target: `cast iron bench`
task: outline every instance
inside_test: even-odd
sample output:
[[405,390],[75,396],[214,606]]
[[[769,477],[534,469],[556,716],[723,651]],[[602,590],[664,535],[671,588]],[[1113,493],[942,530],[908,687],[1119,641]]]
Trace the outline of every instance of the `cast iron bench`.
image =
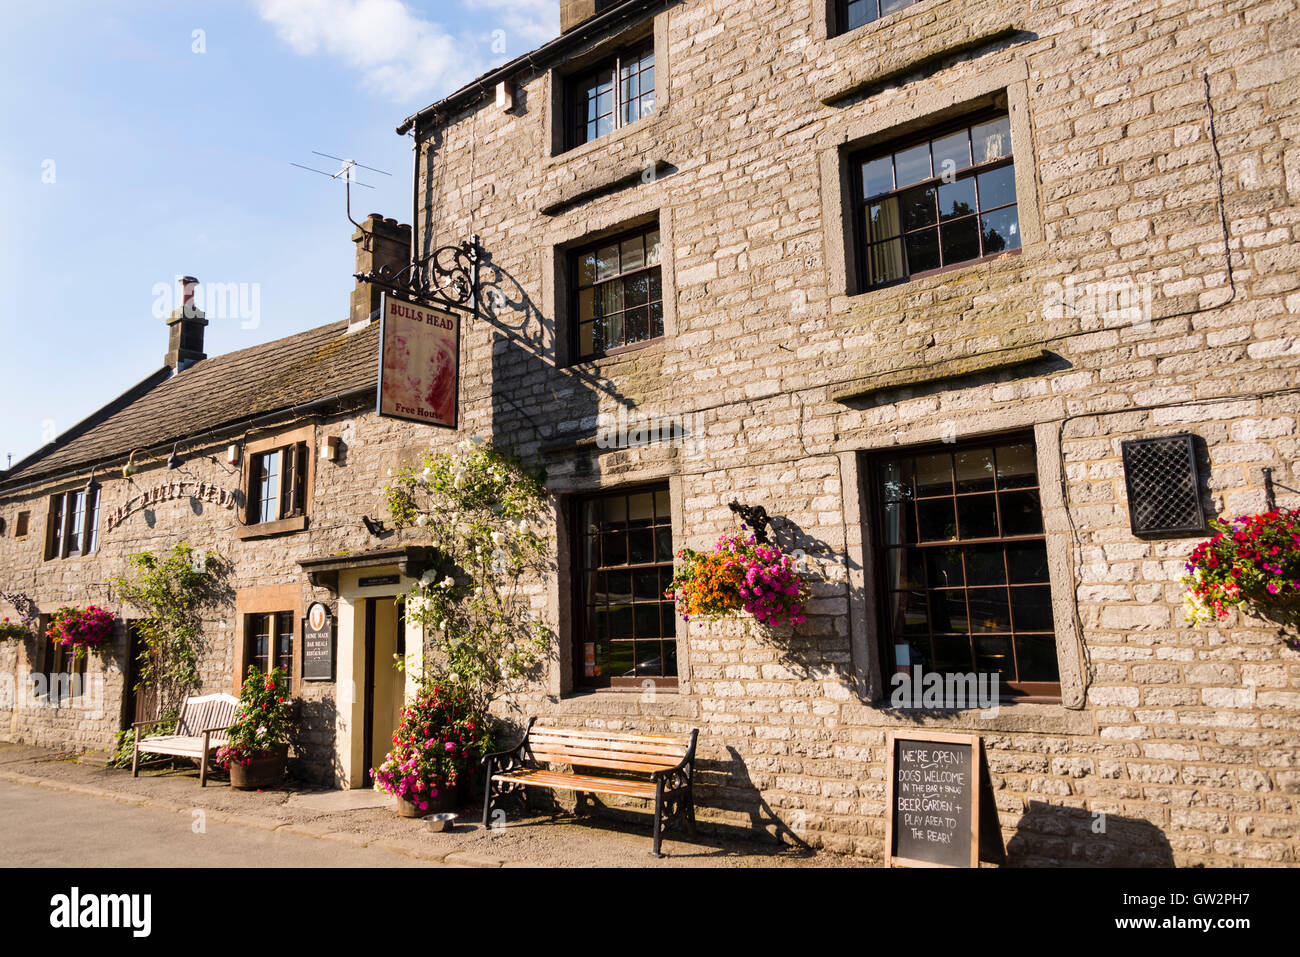
[[132,723],[135,734],[132,770],[133,777],[138,776],[139,756],[141,752],[195,758],[200,761],[200,786],[206,786],[207,755],[227,743],[225,733],[232,724],[238,699],[228,694],[218,693],[204,696],[187,697],[182,704],[174,732],[169,735],[157,735],[141,738],[141,728],[162,724],[163,720]]
[[[530,786],[577,792],[577,811],[584,810],[587,794],[608,794],[654,800],[653,854],[659,857],[663,830],[671,824],[681,824],[694,837],[693,767],[698,731],[694,728],[688,736],[620,733],[586,729],[574,730],[535,726],[536,718],[530,718],[522,741],[514,747],[483,758],[486,775],[483,826],[488,828],[494,796]],[[547,770],[547,763],[646,774],[649,778],[602,776]]]

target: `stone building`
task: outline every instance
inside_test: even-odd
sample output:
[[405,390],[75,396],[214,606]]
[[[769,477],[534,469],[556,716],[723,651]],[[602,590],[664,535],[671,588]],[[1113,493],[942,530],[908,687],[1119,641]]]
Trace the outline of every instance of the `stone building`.
[[[111,601],[102,584],[131,552],[184,539],[231,559],[231,612],[212,621],[204,685],[225,689],[278,633],[300,670],[301,614],[312,600],[329,604],[339,625],[334,681],[294,680],[310,718],[302,768],[356,787],[401,691],[372,666],[399,640],[420,642],[391,603],[428,560],[418,534],[375,532],[386,471],[466,436],[483,436],[544,467],[556,502],[555,573],[537,584],[559,644],[544,680],[509,708],[567,724],[652,731],[700,728],[700,817],[880,860],[884,846],[887,732],[916,729],[979,733],[1011,863],[1294,864],[1300,861],[1300,661],[1270,622],[1240,614],[1199,629],[1183,623],[1181,574],[1206,521],[1298,503],[1299,348],[1300,78],[1296,3],[1157,0],[1099,7],[996,0],[804,0],[731,4],[707,0],[565,0],[562,36],[407,119],[397,131],[415,138],[415,259],[477,235],[483,249],[481,312],[461,329],[460,429],[455,433],[375,416],[376,288],[358,286],[350,321],[179,369],[186,317],[164,370],[3,477],[0,582],[48,611],[66,602]],[[774,541],[801,556],[814,591],[806,624],[766,630],[747,618],[683,623],[659,597],[675,548],[704,548],[739,525],[731,505],[766,509]],[[123,716],[124,634],[98,719],[77,708],[11,709],[9,738],[99,747]],[[896,674],[998,674],[999,707],[913,707],[895,697]],[[258,456],[302,447],[299,505],[253,515]],[[57,556],[48,518],[73,515],[94,466],[101,500],[94,554]],[[400,264],[405,233],[373,217],[358,235],[360,267]],[[8,648],[0,662],[17,675],[39,648]],[[132,448],[151,452],[131,481],[119,476]]]

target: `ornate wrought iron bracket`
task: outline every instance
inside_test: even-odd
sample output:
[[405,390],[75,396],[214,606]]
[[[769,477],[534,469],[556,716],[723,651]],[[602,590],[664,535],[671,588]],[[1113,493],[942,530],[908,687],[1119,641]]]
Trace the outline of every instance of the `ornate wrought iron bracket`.
[[13,606],[18,612],[24,622],[35,622],[39,614],[38,608],[35,602],[25,593],[0,591],[0,598]]
[[395,271],[385,266],[365,274],[356,274],[354,278],[362,282],[368,282],[432,308],[446,308],[478,317],[481,303],[480,268],[484,255],[479,236],[475,236],[459,245],[441,247],[428,257]]
[[752,531],[756,541],[760,544],[769,544],[768,530],[771,520],[764,506],[744,506],[737,501],[732,501],[729,506],[731,510],[737,514]]

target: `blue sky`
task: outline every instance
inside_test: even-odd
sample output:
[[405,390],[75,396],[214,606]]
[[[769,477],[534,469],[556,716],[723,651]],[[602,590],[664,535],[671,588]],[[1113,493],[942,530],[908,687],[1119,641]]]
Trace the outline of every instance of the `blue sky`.
[[354,217],[377,211],[405,222],[410,218],[411,140],[394,134],[399,121],[492,66],[531,50],[559,33],[559,0],[225,0],[221,2],[50,0],[6,7],[0,57],[0,464],[23,457],[162,365],[167,343],[158,290],[185,273],[210,282],[241,284],[249,307],[255,283],[258,309],[209,319],[207,354],[225,353],[346,317],[354,253],[342,186],[289,163],[337,169],[312,149],[354,159],[392,174],[358,173],[376,189],[354,188]]

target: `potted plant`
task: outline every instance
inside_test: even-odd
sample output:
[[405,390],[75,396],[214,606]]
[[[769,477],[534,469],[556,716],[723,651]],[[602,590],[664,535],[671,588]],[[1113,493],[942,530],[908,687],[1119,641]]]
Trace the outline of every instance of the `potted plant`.
[[[1199,624],[1226,617],[1233,606],[1242,606],[1270,617],[1292,627],[1300,626],[1300,522],[1289,509],[1276,509],[1263,513],[1239,517],[1229,522],[1212,522],[1216,534],[1193,550],[1186,567],[1184,605],[1187,621]],[[1286,644],[1300,651],[1300,640],[1288,636]]]
[[451,811],[458,805],[458,791],[491,743],[487,722],[475,709],[471,695],[466,689],[437,681],[423,681],[411,705],[403,710],[400,724],[393,736],[393,748],[378,767],[370,771],[376,790],[397,797],[399,816],[422,817],[430,813]]
[[76,659],[85,658],[89,651],[100,651],[111,641],[115,618],[113,613],[94,605],[83,608],[64,606],[59,608],[51,618],[46,634],[53,642],[72,648]]
[[720,536],[710,554],[684,548],[677,555],[682,561],[665,596],[679,604],[684,620],[693,617],[718,618],[740,610],[751,614],[763,625],[801,624],[806,621],[805,606],[809,596],[808,585],[799,574],[794,558],[784,554],[775,546],[758,543],[754,535]]
[[242,686],[233,724],[227,733],[226,744],[218,750],[216,756],[218,763],[229,769],[232,787],[244,790],[267,788],[279,784],[286,771],[289,742],[292,731],[292,706],[283,689],[286,678],[284,670],[277,668],[265,674],[252,666]]

